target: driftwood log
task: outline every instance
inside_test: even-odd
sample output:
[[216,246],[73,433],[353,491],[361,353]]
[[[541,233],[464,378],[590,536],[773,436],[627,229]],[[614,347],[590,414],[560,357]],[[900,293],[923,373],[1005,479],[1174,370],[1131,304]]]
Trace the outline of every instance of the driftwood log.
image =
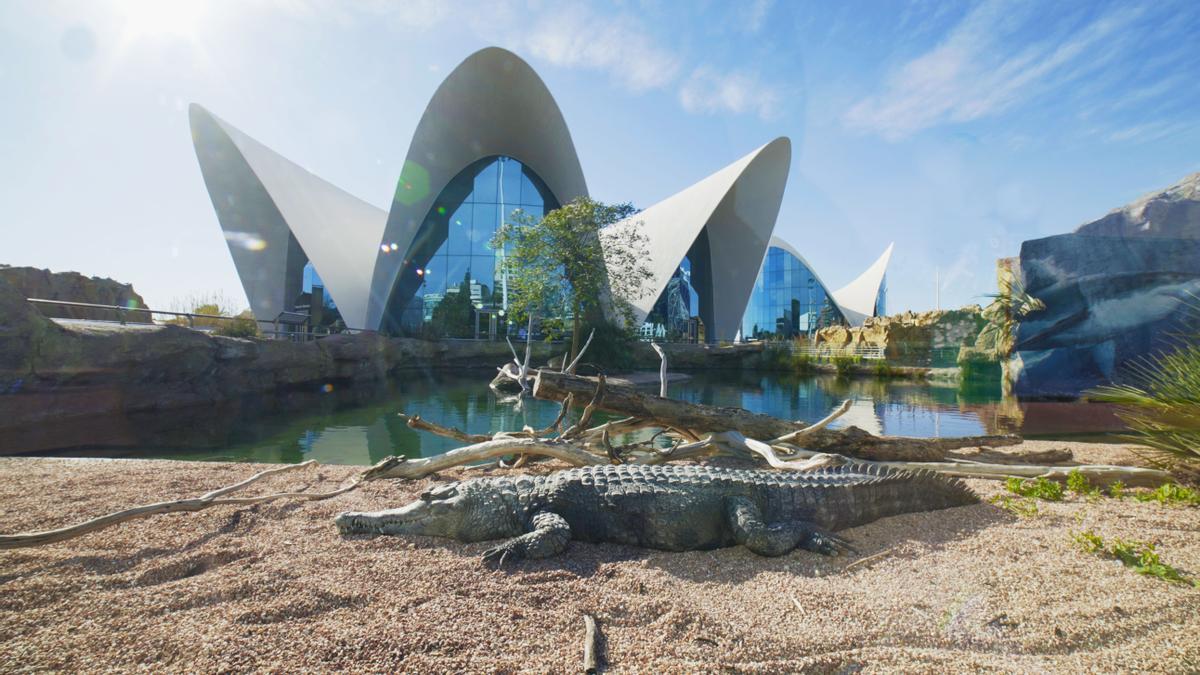
[[[740,408],[712,406],[656,396],[629,386],[609,383],[596,405],[598,409],[647,421],[648,425],[690,430],[695,433],[738,432],[749,439],[781,439],[805,428],[805,422],[794,422]],[[1022,443],[1017,436],[987,436],[933,439],[877,436],[852,427],[844,430],[813,430],[805,436],[804,445],[810,450],[847,455],[863,459],[883,461],[931,461],[943,459],[948,451],[964,448],[1009,446]],[[597,389],[597,379],[542,369],[534,380],[533,397],[561,402],[572,394],[576,401],[587,400]]]

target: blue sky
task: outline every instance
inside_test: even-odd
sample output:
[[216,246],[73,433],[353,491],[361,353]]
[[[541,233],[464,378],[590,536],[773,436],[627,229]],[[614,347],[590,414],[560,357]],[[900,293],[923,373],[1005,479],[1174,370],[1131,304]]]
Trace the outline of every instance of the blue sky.
[[387,207],[415,124],[439,81],[472,51],[493,44],[512,49],[534,65],[558,101],[572,132],[593,197],[647,207],[782,134],[793,140],[793,165],[776,231],[798,247],[832,288],[850,281],[895,240],[888,309],[924,310],[935,305],[935,269],[940,269],[942,306],[979,302],[994,289],[994,259],[1016,254],[1022,240],[1062,233],[1200,168],[1200,2],[769,2],[505,2],[247,0],[194,3],[163,0],[65,2],[9,0],[0,11],[0,262],[108,276],[133,283],[155,308],[189,295],[216,292],[246,303],[190,147],[186,106],[196,101],[275,150],[369,202]]

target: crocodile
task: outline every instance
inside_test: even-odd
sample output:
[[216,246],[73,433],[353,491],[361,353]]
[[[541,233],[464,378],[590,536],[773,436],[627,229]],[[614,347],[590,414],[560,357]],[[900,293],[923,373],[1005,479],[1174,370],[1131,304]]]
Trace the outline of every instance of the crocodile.
[[706,550],[741,544],[758,555],[779,556],[798,548],[827,555],[854,550],[848,541],[832,532],[897,514],[948,508],[978,502],[978,497],[960,481],[931,472],[894,470],[874,465],[850,464],[808,472],[732,469],[693,465],[623,465],[584,466],[539,476],[486,477],[430,487],[416,501],[400,508],[373,512],[346,512],[335,519],[342,535],[367,534],[441,536],[468,542],[504,540],[483,553],[484,561],[549,557],[561,553],[572,539],[591,542],[609,542],[671,551]]

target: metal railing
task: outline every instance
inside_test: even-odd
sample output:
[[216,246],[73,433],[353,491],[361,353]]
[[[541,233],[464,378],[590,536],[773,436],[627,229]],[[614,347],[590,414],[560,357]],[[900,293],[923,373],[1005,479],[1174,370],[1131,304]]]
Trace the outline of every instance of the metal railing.
[[[34,306],[48,305],[115,312],[115,319],[60,317],[47,317],[62,319],[107,323],[155,325],[185,325],[189,328],[203,332],[210,332],[216,327],[211,325],[197,325],[197,320],[204,322],[227,322],[231,325],[237,322],[254,321],[259,335],[278,339],[287,339],[295,341],[303,341],[325,337],[334,333],[324,326],[310,327],[307,322],[282,322],[278,320],[265,320],[248,317],[232,317],[219,315],[157,310],[144,307],[131,307],[35,298],[26,298]],[[159,322],[154,319],[157,314],[184,320]],[[368,331],[348,328],[340,332],[353,333]],[[139,314],[147,318],[140,321],[136,319]],[[264,330],[262,326],[269,326],[272,330]]]
[[817,359],[829,359],[842,357],[859,358],[863,360],[883,360],[885,355],[883,347],[872,345],[849,345],[842,347],[834,347],[828,344],[814,346],[806,344],[802,345],[794,341],[785,342],[793,353],[802,355]]

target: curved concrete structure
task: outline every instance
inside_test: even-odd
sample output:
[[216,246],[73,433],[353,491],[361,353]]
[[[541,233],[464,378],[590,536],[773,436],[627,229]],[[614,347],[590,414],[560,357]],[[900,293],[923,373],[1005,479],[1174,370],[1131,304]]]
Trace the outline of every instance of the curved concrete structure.
[[745,307],[774,228],[790,168],[791,147],[789,138],[780,137],[704,179],[626,220],[611,226],[617,228],[638,228],[647,238],[652,255],[649,261],[652,277],[648,285],[649,293],[639,298],[625,298],[633,307],[636,321],[641,321],[647,316],[685,256],[696,246],[708,257],[707,275],[695,284],[702,296],[700,317],[707,328],[709,339],[732,340],[737,334]]
[[[279,155],[195,104],[190,111],[193,139],[203,176],[254,314],[268,320],[295,307],[309,261],[350,328],[396,329],[404,313],[416,310],[418,320],[431,321],[433,308],[463,306],[459,292],[469,292],[473,315],[504,316],[508,293],[502,253],[488,249],[491,228],[516,207],[540,213],[589,193],[564,116],[542,80],[524,60],[501,48],[486,48],[467,57],[439,86],[418,122],[388,213],[339,189]],[[649,238],[652,279],[645,297],[630,299],[639,321],[647,315],[677,270],[694,286],[707,339],[734,339],[774,228],[790,168],[791,142],[782,136],[609,230],[637,226]],[[498,193],[479,181],[494,163],[498,168]],[[509,200],[508,179],[519,181],[520,204]],[[443,273],[428,261],[445,258]],[[455,245],[468,229],[470,245]],[[451,279],[433,288],[432,279]],[[463,210],[471,205],[471,221]]]
[[397,244],[397,253],[383,253],[378,241],[373,248],[376,255],[366,324],[373,328],[379,327],[389,306],[404,302],[408,299],[390,297],[407,262],[408,251],[435,202],[452,179],[465,168],[484,157],[509,156],[532,168],[544,181],[560,204],[588,194],[585,179],[568,129],[560,109],[542,80],[524,60],[504,49],[493,47],[477,51],[461,63],[438,88],[417,125],[381,240],[385,245]]
[[374,260],[387,214],[318,177],[241,132],[197,104],[189,106],[189,117],[197,156],[217,215],[255,316],[267,321],[292,308],[295,297],[288,297],[290,291],[298,288],[305,263],[312,261],[347,326],[358,328],[367,325],[366,313]]
[[880,294],[884,289],[884,283],[886,272],[894,246],[893,242],[872,265],[857,278],[845,286],[833,292],[832,296],[847,320],[853,326],[861,326],[867,317],[874,316]]

